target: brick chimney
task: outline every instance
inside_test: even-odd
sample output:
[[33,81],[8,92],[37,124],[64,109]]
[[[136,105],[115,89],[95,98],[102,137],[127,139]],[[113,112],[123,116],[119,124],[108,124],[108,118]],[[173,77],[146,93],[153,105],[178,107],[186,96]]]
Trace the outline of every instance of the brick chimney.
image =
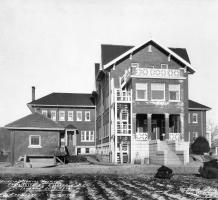
[[32,86],[32,101],[36,100],[35,99],[35,86]]

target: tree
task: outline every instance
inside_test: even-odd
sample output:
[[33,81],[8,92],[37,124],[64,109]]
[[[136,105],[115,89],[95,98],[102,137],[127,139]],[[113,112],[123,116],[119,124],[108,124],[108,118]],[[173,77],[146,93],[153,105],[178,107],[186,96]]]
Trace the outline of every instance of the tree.
[[210,151],[210,147],[208,142],[206,138],[202,136],[200,136],[194,141],[195,142],[191,144],[191,147],[192,153],[200,155],[204,155],[202,154],[207,153]]
[[210,132],[211,134],[211,140],[214,141],[216,139],[218,139],[218,125],[217,125],[211,120],[210,119],[207,123],[207,132]]

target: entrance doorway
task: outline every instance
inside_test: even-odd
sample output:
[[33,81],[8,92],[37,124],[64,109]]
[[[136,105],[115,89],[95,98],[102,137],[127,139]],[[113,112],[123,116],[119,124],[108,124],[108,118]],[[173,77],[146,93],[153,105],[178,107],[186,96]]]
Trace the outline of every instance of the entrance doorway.
[[152,129],[151,131],[154,138],[155,135],[155,139],[165,140],[166,136],[165,131],[165,118],[164,114],[152,114]]

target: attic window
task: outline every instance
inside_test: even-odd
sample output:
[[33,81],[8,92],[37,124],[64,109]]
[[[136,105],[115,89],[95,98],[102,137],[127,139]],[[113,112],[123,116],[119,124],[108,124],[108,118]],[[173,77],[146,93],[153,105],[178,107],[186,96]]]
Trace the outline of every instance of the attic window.
[[148,47],[148,52],[152,52],[152,46],[150,44]]

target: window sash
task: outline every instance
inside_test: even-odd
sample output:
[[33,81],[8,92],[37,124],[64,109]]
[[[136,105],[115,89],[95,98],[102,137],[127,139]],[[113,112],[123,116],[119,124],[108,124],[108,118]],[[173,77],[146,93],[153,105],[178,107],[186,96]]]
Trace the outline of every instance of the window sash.
[[180,85],[178,84],[170,84],[169,87],[169,100],[172,101],[179,101],[180,99]]
[[141,83],[136,83],[136,99],[141,100],[147,100],[147,84]]
[[193,118],[192,116],[193,120],[192,118],[192,123],[198,123],[198,114],[197,113],[193,113]]
[[42,115],[43,115],[47,117],[47,110],[42,110]]
[[82,111],[77,111],[77,121],[82,121]]
[[29,138],[29,147],[41,147],[41,136],[39,135],[30,135]]
[[94,142],[94,131],[81,131],[81,141],[84,142]]
[[51,119],[54,121],[56,121],[56,111],[51,111]]
[[151,99],[154,100],[165,100],[165,84],[151,84]]
[[59,111],[59,121],[65,121],[65,111]]
[[73,111],[68,111],[68,121],[73,121]]
[[90,111],[85,111],[85,121],[90,121]]

